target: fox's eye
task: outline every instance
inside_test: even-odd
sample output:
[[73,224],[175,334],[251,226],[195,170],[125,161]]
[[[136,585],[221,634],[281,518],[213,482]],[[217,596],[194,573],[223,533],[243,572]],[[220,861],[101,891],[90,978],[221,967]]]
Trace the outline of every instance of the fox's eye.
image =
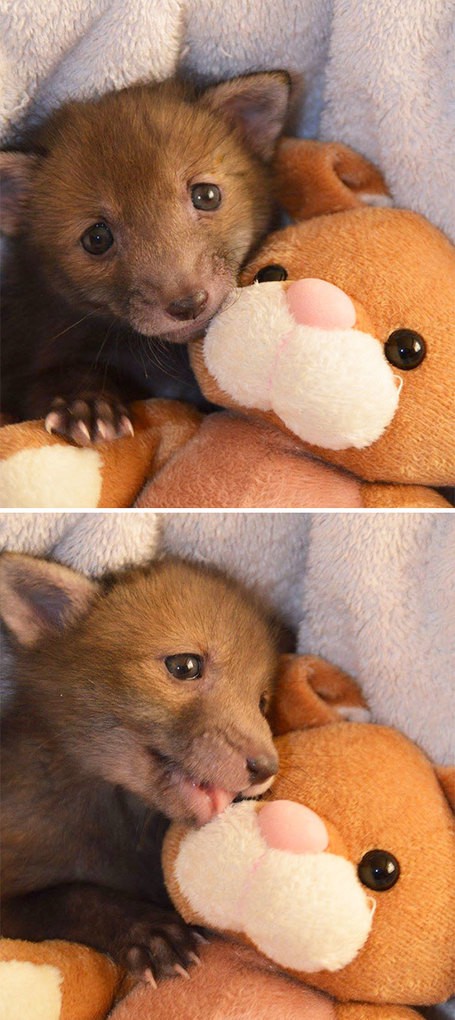
[[285,268],[278,264],[270,264],[260,269],[256,274],[253,282],[263,283],[261,282],[283,281],[288,278],[288,274]]
[[402,328],[392,332],[385,343],[384,353],[389,362],[396,367],[402,370],[410,370],[418,367],[425,357],[426,351],[426,346],[425,341],[420,334],[410,329]]
[[92,225],[81,237],[81,244],[87,252],[93,255],[102,255],[112,246],[114,239],[112,232],[105,222],[99,222]]
[[194,207],[203,211],[214,211],[220,206],[222,197],[221,191],[216,185],[208,183],[198,183],[191,188],[191,194],[192,202]]
[[259,708],[262,715],[265,716],[267,713],[269,705],[269,699],[266,694],[262,694],[259,701]]
[[197,654],[189,653],[181,653],[175,655],[167,656],[164,660],[165,665],[169,673],[175,678],[181,680],[191,680],[201,677],[203,668],[203,658]]
[[378,892],[386,891],[392,887],[398,880],[400,873],[400,868],[398,860],[390,852],[378,849],[375,849],[366,853],[360,862],[357,869],[359,878],[362,883],[369,888]]

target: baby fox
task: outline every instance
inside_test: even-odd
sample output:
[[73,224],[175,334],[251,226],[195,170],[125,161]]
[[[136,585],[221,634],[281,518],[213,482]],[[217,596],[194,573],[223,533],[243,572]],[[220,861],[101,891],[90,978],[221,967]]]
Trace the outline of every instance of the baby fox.
[[139,975],[157,978],[191,962],[196,937],[172,909],[161,878],[160,849],[168,819],[181,819],[200,825],[218,813],[238,795],[254,796],[270,785],[278,765],[266,714],[277,670],[278,657],[273,625],[241,586],[213,570],[169,558],[98,584],[58,564],[16,554],[5,554],[0,560],[1,616],[14,644],[13,692],[4,709],[2,724],[2,825],[1,830],[2,934],[35,940],[62,938],[85,943],[108,953]]
[[182,348],[168,366],[169,375],[184,372],[179,384],[159,368],[163,347],[156,344],[158,337],[170,354],[172,344],[184,344],[201,333],[235,285],[239,268],[269,224],[271,213],[270,162],[287,114],[290,86],[286,72],[276,71],[242,76],[201,91],[177,80],[127,88],[96,100],[66,103],[21,141],[21,150],[0,152],[0,177],[3,192],[2,229],[9,239],[6,248],[3,287],[3,412],[14,420],[46,415],[46,427],[81,445],[125,435],[132,430],[127,407],[129,400],[154,395],[187,396],[189,372]]

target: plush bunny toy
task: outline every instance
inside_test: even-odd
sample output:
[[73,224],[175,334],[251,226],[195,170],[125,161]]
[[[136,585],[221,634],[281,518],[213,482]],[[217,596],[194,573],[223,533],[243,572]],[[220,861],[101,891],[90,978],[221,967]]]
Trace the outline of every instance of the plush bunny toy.
[[[319,684],[324,701],[291,668],[289,685],[281,687],[274,722],[280,759],[280,773],[265,801],[233,804],[223,814],[199,830],[173,824],[167,834],[163,855],[164,875],[174,902],[187,921],[205,925],[225,937],[202,948],[202,966],[192,969],[190,980],[165,982],[156,991],[138,987],[113,1011],[115,1020],[331,1020],[410,1020],[418,1015],[408,1005],[431,1004],[449,997],[455,987],[453,936],[455,921],[455,838],[453,814],[455,769],[434,767],[414,744],[394,729],[360,722],[333,722],[334,713],[330,706],[332,680],[328,671]],[[312,728],[297,730],[302,721]]]
[[241,286],[209,327],[206,337],[191,345],[191,362],[205,395],[230,412],[208,417],[190,441],[149,484],[139,501],[140,506],[169,506],[179,478],[179,506],[327,507],[447,507],[445,499],[429,487],[455,484],[455,335],[454,330],[455,250],[443,234],[417,213],[389,207],[386,188],[378,172],[362,157],[341,145],[288,139],[282,143],[275,166],[277,197],[296,222],[270,235],[242,273]]

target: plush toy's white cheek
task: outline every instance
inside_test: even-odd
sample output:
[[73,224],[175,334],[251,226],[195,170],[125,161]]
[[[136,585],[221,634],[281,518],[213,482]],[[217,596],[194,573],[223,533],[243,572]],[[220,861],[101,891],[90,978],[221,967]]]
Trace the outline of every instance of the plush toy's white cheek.
[[245,875],[267,848],[259,832],[256,809],[253,802],[246,801],[227,808],[222,814],[200,829],[191,830],[182,841],[175,864],[175,874],[179,887],[194,911],[201,915],[207,925],[233,931],[241,931],[241,900]]
[[245,406],[270,410],[271,371],[275,361],[278,338],[289,331],[290,318],[284,290],[280,282],[270,282],[237,289],[229,298],[208,329],[204,343],[203,356],[209,370],[224,390]]
[[222,389],[244,406],[274,411],[289,429],[304,441],[329,449],[365,448],[379,438],[392,419],[398,406],[399,393],[393,373],[384,356],[381,343],[374,337],[355,329],[327,329],[297,324],[287,304],[286,293],[280,283],[264,283],[237,290],[233,299],[211,324],[204,344],[204,357],[208,368]]
[[261,951],[281,966],[308,973],[324,970],[337,971],[352,961],[365,943],[371,928],[373,911],[372,902],[366,895],[358,880],[353,864],[344,858],[328,853],[298,855],[277,850],[269,850],[258,863],[244,892],[243,929]]

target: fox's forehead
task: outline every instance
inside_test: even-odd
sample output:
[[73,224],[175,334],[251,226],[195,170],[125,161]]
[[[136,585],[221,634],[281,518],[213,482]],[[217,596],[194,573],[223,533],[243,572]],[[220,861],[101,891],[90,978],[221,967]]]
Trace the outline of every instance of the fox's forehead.
[[54,206],[65,204],[68,213],[90,217],[103,216],[112,221],[121,221],[142,228],[149,222],[160,226],[160,218],[166,215],[177,216],[178,205],[188,200],[188,190],[195,182],[207,182],[238,189],[237,164],[227,140],[227,134],[212,118],[196,110],[189,119],[186,110],[181,111],[165,125],[151,117],[145,125],[141,119],[127,116],[124,109],[116,119],[95,107],[93,113],[88,110],[75,111],[73,118],[64,123],[41,166],[37,193]]
[[92,615],[90,630],[94,638],[110,647],[124,648],[130,646],[138,657],[149,654],[150,650],[163,644],[175,651],[210,652],[221,665],[233,664],[240,670],[254,666],[261,674],[274,673],[276,662],[275,638],[273,629],[264,613],[240,591],[221,578],[172,568],[155,578],[137,577],[115,587],[107,597],[99,601]]
[[188,103],[176,98],[163,98],[145,93],[138,99],[133,92],[118,95],[110,94],[97,103],[70,104],[44,127],[39,142],[55,163],[66,163],[69,172],[73,166],[80,174],[85,167],[88,175],[91,167],[98,174],[102,173],[111,181],[118,181],[122,174],[131,174],[130,183],[139,173],[156,172],[161,166],[169,173],[191,174],[194,166],[206,161],[221,168],[229,157],[224,144],[231,133],[226,123],[202,105]]

